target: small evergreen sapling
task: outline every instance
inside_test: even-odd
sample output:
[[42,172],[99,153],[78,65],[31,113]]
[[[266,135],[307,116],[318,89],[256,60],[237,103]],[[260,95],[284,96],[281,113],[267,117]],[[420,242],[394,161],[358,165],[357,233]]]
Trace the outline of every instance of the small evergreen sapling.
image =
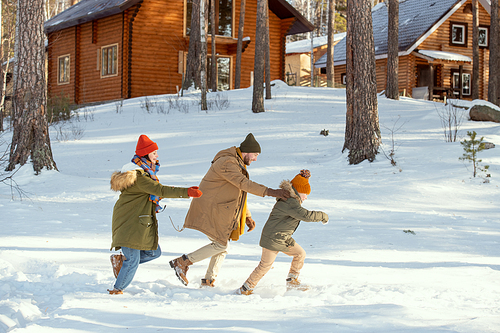
[[482,167],[478,164],[483,161],[477,157],[479,152],[485,149],[485,145],[483,141],[484,137],[481,137],[479,140],[475,138],[477,134],[475,131],[471,132],[468,131],[467,134],[470,140],[465,139],[460,142],[465,152],[462,157],[458,158],[461,160],[468,161],[473,164],[473,175],[475,178],[478,171],[482,171],[486,173],[486,177],[490,177],[490,174],[488,174],[489,164]]

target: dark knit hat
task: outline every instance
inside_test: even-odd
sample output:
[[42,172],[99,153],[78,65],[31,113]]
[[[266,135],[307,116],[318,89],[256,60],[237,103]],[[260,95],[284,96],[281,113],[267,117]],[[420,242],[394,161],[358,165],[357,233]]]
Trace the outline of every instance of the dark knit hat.
[[158,150],[158,147],[156,143],[152,141],[149,137],[145,135],[141,135],[138,140],[135,153],[139,156],[144,156],[156,150]]
[[243,142],[241,142],[240,147],[241,152],[246,153],[261,153],[261,148],[259,144],[254,137],[252,133],[249,133]]
[[304,193],[308,195],[311,193],[311,189],[308,178],[309,179],[311,175],[309,170],[307,170],[303,169],[302,171],[293,178],[291,182],[294,188],[300,193]]

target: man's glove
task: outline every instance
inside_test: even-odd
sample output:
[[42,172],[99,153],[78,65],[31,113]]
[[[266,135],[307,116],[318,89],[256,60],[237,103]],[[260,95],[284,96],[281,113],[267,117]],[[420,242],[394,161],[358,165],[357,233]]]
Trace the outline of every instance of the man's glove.
[[323,225],[326,225],[327,224],[329,220],[329,216],[326,213],[322,212],[323,214],[323,216],[321,221]]
[[280,189],[275,190],[275,189],[268,188],[266,194],[268,196],[270,196],[283,199],[286,200],[290,197],[290,193],[288,190]]
[[246,217],[246,224],[249,229],[248,228],[247,232],[253,231],[251,230],[255,229],[256,225],[255,221],[250,217]]
[[198,186],[193,186],[189,188],[188,189],[188,196],[191,197],[197,198],[202,196],[202,192],[200,191]]

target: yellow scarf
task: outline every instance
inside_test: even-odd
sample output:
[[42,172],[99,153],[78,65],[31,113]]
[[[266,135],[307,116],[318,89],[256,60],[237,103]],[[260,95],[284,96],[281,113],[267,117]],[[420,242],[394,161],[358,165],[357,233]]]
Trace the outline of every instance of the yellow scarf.
[[[245,196],[245,200],[243,204],[243,207],[239,224],[238,228],[232,231],[230,238],[231,240],[236,241],[238,240],[240,236],[244,234],[244,230],[246,223],[247,202],[246,198]],[[243,159],[241,152],[239,148],[236,149],[236,150],[239,156]],[[246,170],[246,166],[247,165],[243,164],[245,168]]]

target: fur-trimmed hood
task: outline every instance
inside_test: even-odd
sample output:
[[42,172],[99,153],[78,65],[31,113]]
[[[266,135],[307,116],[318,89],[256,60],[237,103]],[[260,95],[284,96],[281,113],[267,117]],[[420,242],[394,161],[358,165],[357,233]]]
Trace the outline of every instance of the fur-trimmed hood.
[[123,191],[135,184],[135,183],[137,179],[137,173],[134,169],[129,171],[123,172],[117,171],[112,174],[110,182],[110,186],[112,190],[117,192],[119,191]]
[[123,191],[132,186],[136,182],[137,178],[137,174],[136,170],[141,170],[143,169],[134,163],[130,162],[122,167],[121,171],[117,171],[112,174],[110,182],[110,186],[112,190],[117,192],[119,191]]
[[291,196],[289,197],[297,199],[302,205],[302,201],[296,190],[294,189],[292,184],[290,180],[284,180],[280,183],[279,188],[286,190],[288,190]]

